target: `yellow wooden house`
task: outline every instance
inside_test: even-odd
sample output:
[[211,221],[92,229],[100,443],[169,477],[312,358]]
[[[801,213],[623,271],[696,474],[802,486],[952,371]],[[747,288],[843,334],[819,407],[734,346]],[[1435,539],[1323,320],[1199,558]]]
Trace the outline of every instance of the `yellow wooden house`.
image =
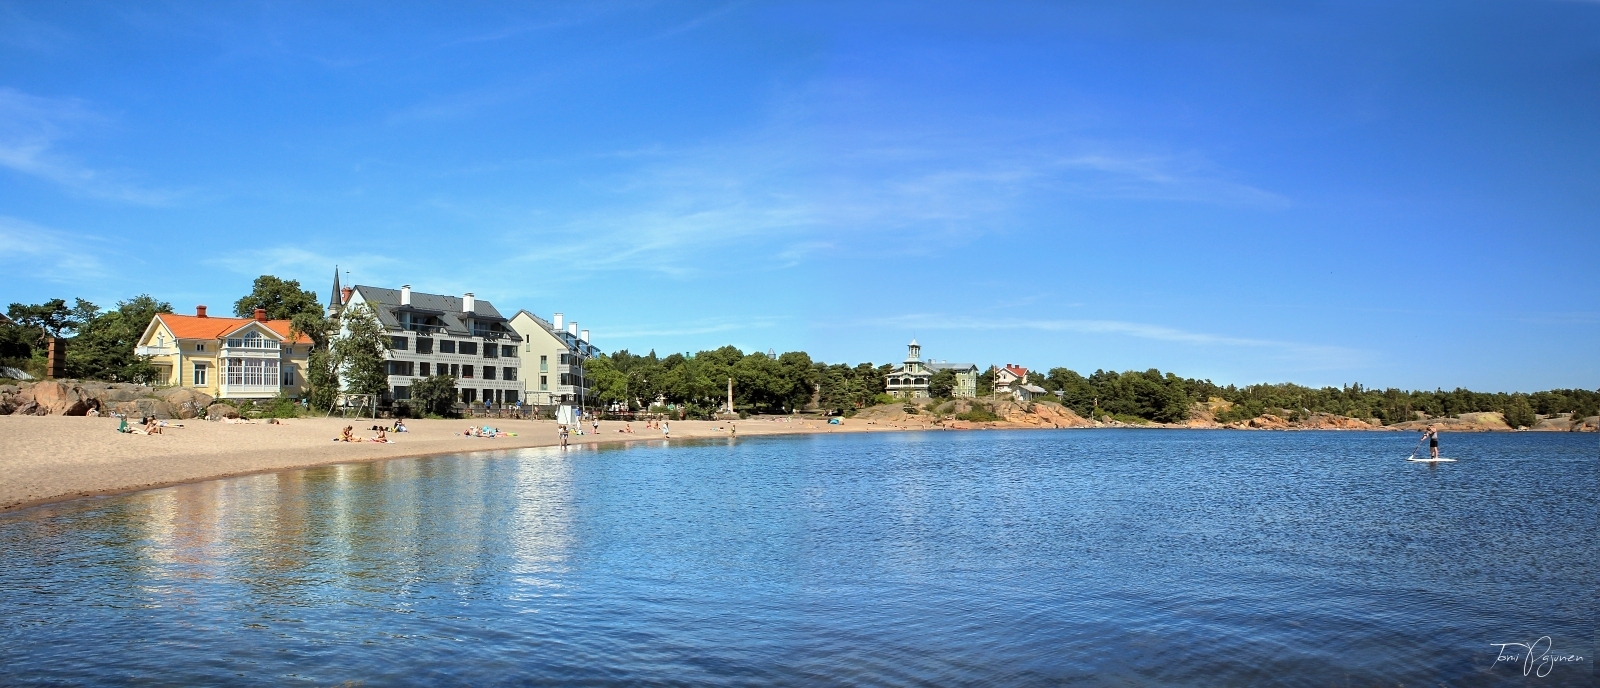
[[136,348],[137,354],[151,357],[150,361],[160,372],[154,384],[197,389],[216,398],[237,399],[263,399],[279,396],[300,397],[307,391],[304,375],[305,365],[310,353],[311,341],[303,335],[291,339],[289,320],[267,320],[264,310],[256,309],[254,318],[209,317],[204,306],[197,306],[195,315],[158,314],[144,332]]

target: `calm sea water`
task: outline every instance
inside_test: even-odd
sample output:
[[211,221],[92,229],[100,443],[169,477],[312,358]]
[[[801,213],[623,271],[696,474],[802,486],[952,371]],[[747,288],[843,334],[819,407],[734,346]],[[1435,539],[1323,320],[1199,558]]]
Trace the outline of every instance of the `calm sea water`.
[[[1598,437],[1549,433],[1445,435],[1445,454],[1461,461],[1440,466],[1405,463],[1414,434],[1130,431],[927,432],[775,438],[602,449],[534,450],[358,464],[238,478],[35,508],[0,518],[0,684],[399,685],[578,683],[945,685],[1590,685],[1594,680]],[[1541,666],[1497,659],[1499,643],[1531,643],[1545,635],[1556,654],[1583,659]]]

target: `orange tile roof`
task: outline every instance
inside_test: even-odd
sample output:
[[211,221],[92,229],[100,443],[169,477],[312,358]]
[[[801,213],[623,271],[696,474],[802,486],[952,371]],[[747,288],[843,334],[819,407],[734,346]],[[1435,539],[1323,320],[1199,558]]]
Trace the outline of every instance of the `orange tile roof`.
[[[255,321],[249,318],[213,317],[204,317],[170,314],[158,314],[157,317],[177,339],[199,339],[216,340]],[[264,323],[267,328],[283,337],[287,342],[289,338],[290,320],[269,320]],[[311,340],[303,334],[293,341],[300,344],[310,344]]]

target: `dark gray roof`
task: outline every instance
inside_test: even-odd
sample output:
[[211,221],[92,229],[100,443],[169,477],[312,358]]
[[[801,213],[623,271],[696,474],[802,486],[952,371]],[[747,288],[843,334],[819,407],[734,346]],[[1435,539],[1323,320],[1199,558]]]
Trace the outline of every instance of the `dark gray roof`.
[[969,363],[955,363],[941,362],[939,363],[926,363],[925,365],[929,370],[936,371],[948,369],[959,371],[964,371],[970,369],[977,369],[976,365]]
[[[472,336],[465,323],[467,315],[463,310],[463,297],[423,293],[411,290],[411,310],[439,313],[447,334],[458,336]],[[372,306],[382,324],[389,329],[398,329],[400,323],[394,311],[401,308],[400,290],[358,285],[352,289],[361,295],[363,300]],[[505,321],[503,317],[487,299],[475,299],[475,316],[482,316],[484,320]],[[520,338],[507,327],[512,337]]]

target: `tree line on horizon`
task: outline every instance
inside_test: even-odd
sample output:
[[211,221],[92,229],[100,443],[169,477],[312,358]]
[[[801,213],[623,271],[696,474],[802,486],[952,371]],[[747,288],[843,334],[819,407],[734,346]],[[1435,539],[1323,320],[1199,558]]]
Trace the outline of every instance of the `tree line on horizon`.
[[[1293,421],[1317,412],[1394,423],[1415,419],[1418,412],[1434,417],[1476,412],[1502,412],[1513,425],[1533,425],[1536,415],[1573,413],[1581,418],[1600,414],[1600,390],[1558,389],[1530,393],[1478,392],[1465,389],[1427,391],[1368,388],[1360,384],[1315,388],[1289,383],[1224,386],[1155,369],[1119,372],[1100,370],[1086,376],[1063,366],[1030,373],[1027,381],[1052,393],[1046,400],[1057,401],[1085,418],[1106,416],[1178,423],[1188,418],[1194,404],[1219,399],[1232,406],[1214,414],[1217,421],[1227,423],[1279,412]],[[623,350],[593,358],[585,366],[592,394],[604,404],[627,404],[633,411],[648,407],[657,400],[686,407],[687,417],[707,417],[725,402],[727,380],[733,380],[735,408],[781,413],[815,404],[819,409],[848,415],[867,406],[896,401],[886,393],[886,375],[897,367],[893,364],[830,364],[814,360],[804,352],[788,352],[773,358],[759,352],[746,353],[731,345],[717,349],[660,357],[653,351],[641,356]],[[941,370],[930,382],[931,396],[948,398],[954,386],[954,373]],[[994,366],[978,374],[978,393],[980,400],[993,392]]]
[[[1505,413],[1512,425],[1532,425],[1534,415],[1573,414],[1582,418],[1600,414],[1600,390],[1556,389],[1531,393],[1477,392],[1465,389],[1427,391],[1367,388],[1360,384],[1315,388],[1289,383],[1224,386],[1155,369],[1119,372],[1098,370],[1086,377],[1067,367],[1029,373],[1028,382],[1052,392],[1051,398],[1085,417],[1111,416],[1161,422],[1183,421],[1195,403],[1219,398],[1233,406],[1216,414],[1218,422],[1233,422],[1276,411],[1292,418],[1320,412],[1393,423],[1414,419],[1418,411],[1434,417],[1486,411]],[[776,356],[725,346],[715,349],[659,357],[653,350],[643,356],[622,350],[592,358],[584,366],[593,401],[642,409],[659,399],[683,408],[689,417],[708,417],[725,402],[728,379],[733,380],[735,408],[779,414],[813,406],[842,414],[894,400],[886,392],[885,377],[896,365],[824,363],[799,350]],[[46,337],[67,339],[66,365],[69,378],[140,383],[154,382],[158,371],[134,349],[154,315],[173,312],[170,304],[143,293],[104,309],[83,299],[54,299],[38,304],[11,303],[6,313],[13,322],[0,324],[0,363],[43,377]],[[234,315],[248,318],[260,307],[269,319],[290,320],[293,329],[314,342],[306,374],[313,406],[331,405],[342,384],[350,392],[380,394],[388,388],[384,366],[385,334],[371,313],[349,308],[342,321],[327,317],[314,292],[302,289],[297,281],[263,275],[254,281],[251,292],[234,303]],[[412,391],[417,412],[443,413],[454,396],[454,381],[447,377],[417,381]],[[935,397],[949,397],[955,384],[953,372],[935,373],[929,388]],[[979,374],[979,398],[992,393],[995,368]],[[334,341],[341,325],[355,336]]]

